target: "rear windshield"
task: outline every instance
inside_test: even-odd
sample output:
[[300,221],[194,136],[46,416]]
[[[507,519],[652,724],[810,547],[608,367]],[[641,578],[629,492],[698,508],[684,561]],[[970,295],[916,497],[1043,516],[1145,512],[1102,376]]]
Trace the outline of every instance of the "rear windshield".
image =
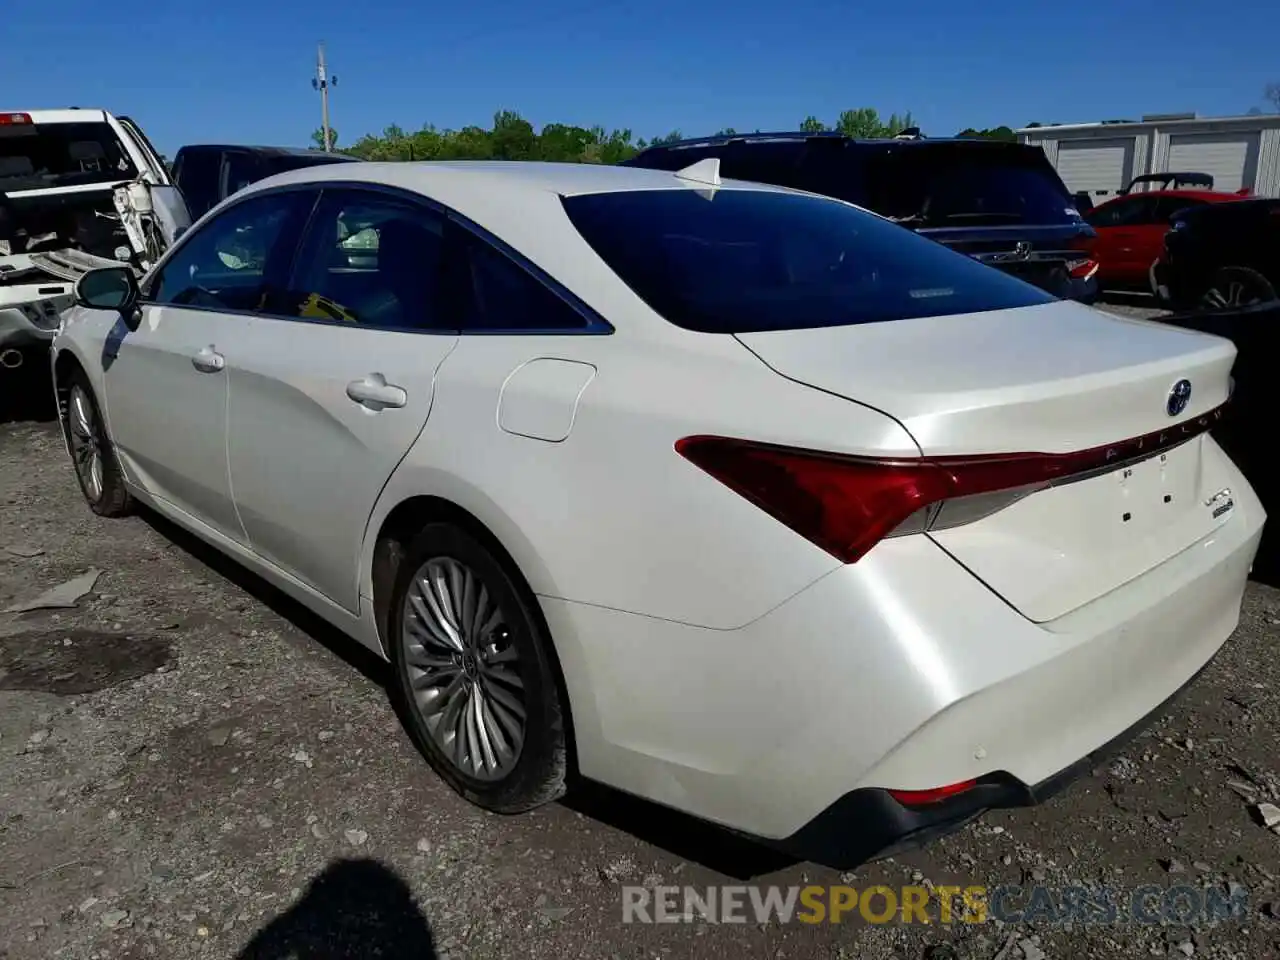
[[799,194],[737,189],[702,191],[693,188],[584,195],[563,199],[572,223],[602,258],[651,308],[679,327],[702,332],[729,333],[835,326],[1023,307],[1054,301],[1052,295],[912,232],[838,201]]
[[0,125],[0,190],[9,191],[100,183],[117,183],[137,178],[137,169],[110,125],[104,122]]
[[1080,220],[1073,199],[1040,151],[968,145],[969,150],[959,145],[904,146],[869,163],[866,177],[867,205],[880,213],[916,227],[941,227],[1016,224],[1058,225]]

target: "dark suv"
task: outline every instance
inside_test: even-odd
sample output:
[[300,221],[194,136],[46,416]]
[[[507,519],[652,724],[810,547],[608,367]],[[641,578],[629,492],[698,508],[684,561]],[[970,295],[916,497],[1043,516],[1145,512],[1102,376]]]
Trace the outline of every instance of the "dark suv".
[[275,174],[303,167],[342,162],[356,162],[356,158],[340,154],[293,148],[208,144],[195,144],[180,147],[172,165],[172,177],[182,194],[193,222],[224,199],[250,184]]
[[1180,211],[1172,220],[1172,229],[1165,235],[1163,256],[1152,268],[1157,294],[1176,311],[1214,310],[1240,307],[1277,300],[1280,289],[1280,199],[1264,198],[1228,201]]
[[1059,297],[1090,302],[1097,296],[1097,264],[1091,256],[1097,233],[1080,217],[1072,196],[1039,147],[1000,141],[955,139],[933,140],[915,136],[888,140],[858,140],[839,134],[798,132],[723,136],[680,141],[647,148],[624,165],[675,171],[707,158],[718,158],[724,177],[792,187],[848,201],[880,214],[952,248],[1019,277]]

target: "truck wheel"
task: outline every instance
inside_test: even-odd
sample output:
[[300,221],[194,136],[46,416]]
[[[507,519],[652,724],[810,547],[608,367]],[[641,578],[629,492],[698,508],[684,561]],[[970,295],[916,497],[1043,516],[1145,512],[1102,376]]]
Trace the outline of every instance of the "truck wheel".
[[1276,291],[1267,278],[1252,269],[1241,267],[1227,267],[1221,269],[1215,274],[1208,290],[1202,295],[1200,305],[1204,309],[1212,310],[1247,306],[1277,300]]

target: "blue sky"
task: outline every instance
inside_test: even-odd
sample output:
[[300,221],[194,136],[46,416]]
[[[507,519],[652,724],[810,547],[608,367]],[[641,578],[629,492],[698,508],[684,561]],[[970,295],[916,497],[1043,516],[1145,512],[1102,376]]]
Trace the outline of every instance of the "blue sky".
[[331,118],[343,144],[395,122],[407,128],[487,124],[497,108],[516,109],[537,126],[550,122],[627,127],[646,137],[678,129],[690,136],[722,128],[793,128],[810,112],[830,122],[846,107],[873,106],[885,114],[910,110],[928,135],[951,135],[963,127],[1136,117],[1144,113],[1195,110],[1205,115],[1240,114],[1262,104],[1263,85],[1280,79],[1280,1],[1128,0],[1076,3],[1031,0],[851,2],[847,0],[544,0],[536,4],[507,0],[443,3],[418,0],[233,0],[155,5],[130,18],[121,4],[89,0],[15,3],[6,8],[0,109],[66,106],[101,107],[137,118],[163,152],[200,140],[303,145],[319,123],[319,97],[311,89],[317,40],[325,40],[336,86]]

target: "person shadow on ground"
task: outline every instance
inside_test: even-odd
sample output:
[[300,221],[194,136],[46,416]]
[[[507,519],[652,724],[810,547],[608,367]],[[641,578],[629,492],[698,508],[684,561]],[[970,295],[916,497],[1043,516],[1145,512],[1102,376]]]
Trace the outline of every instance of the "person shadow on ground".
[[373,859],[336,860],[314,879],[305,894],[294,906],[258,931],[238,955],[236,960],[339,960],[382,957],[409,960],[435,960],[437,955],[430,926],[415,902],[407,884],[393,870]]

